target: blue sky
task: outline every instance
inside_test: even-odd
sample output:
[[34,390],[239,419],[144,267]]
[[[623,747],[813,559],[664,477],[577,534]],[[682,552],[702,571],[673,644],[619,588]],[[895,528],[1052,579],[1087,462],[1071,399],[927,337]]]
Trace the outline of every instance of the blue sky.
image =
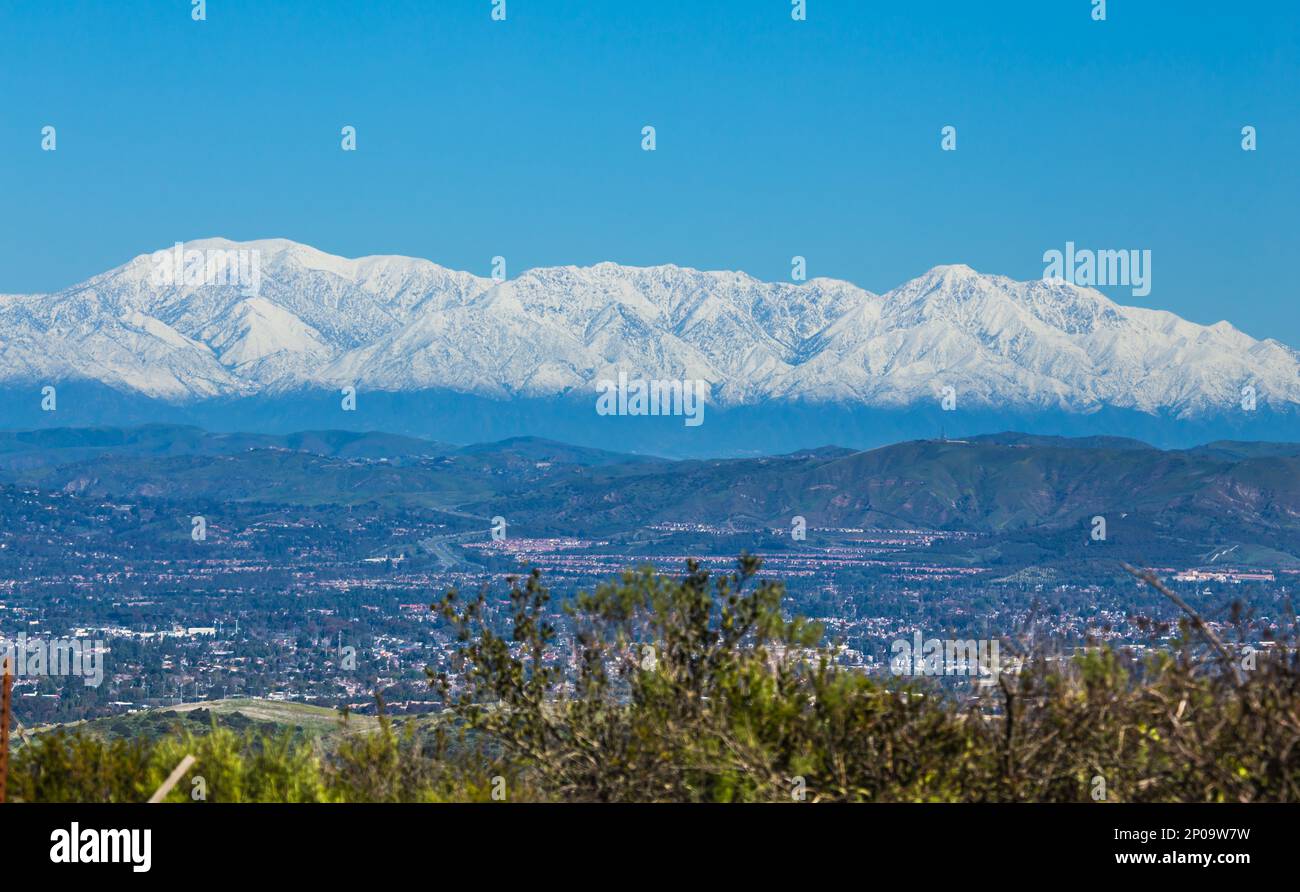
[[[1042,275],[1044,251],[1065,246],[1151,249],[1153,289],[1145,299],[1111,291],[1120,301],[1164,308],[1205,324],[1226,318],[1251,333],[1300,345],[1300,306],[1295,265],[1300,229],[1300,6],[1292,0],[1178,3],[1167,0],[1109,0],[1107,22],[1092,21],[1090,0],[808,0],[807,22],[791,21],[789,0],[507,0],[507,21],[491,21],[491,0],[275,0],[209,0],[206,23],[191,21],[189,0],[5,1],[0,4],[0,293],[57,289],[178,239],[288,237],[338,254],[404,253],[487,275],[493,255],[505,255],[512,275],[532,266],[602,261],[741,269],[765,279],[788,279],[792,255],[806,256],[810,275],[840,277],[881,292],[937,264],[957,262],[1023,279]],[[940,152],[940,129],[958,127],[958,151]],[[1242,152],[1240,129],[1258,127],[1259,151]],[[358,152],[340,151],[340,128],[358,130]],[[641,151],[641,127],[657,127],[658,151]],[[57,152],[40,151],[40,130],[57,127]]]

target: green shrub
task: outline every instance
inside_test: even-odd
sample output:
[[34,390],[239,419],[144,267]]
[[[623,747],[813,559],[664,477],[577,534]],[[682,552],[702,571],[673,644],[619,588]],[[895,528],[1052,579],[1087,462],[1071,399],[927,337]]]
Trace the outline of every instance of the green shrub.
[[930,685],[881,680],[838,666],[817,625],[781,615],[782,586],[757,580],[758,561],[743,556],[736,573],[712,577],[693,563],[679,580],[643,568],[568,604],[575,638],[562,641],[546,619],[550,597],[538,574],[510,581],[510,621],[499,631],[486,617],[484,594],[463,605],[453,591],[435,606],[459,634],[455,673],[429,673],[451,708],[426,734],[381,714],[378,731],[347,730],[331,752],[299,735],[217,727],[199,735],[180,726],[155,743],[56,732],[41,736],[16,752],[9,781],[10,798],[19,801],[145,801],[186,754],[197,760],[167,799],[190,802],[201,789],[207,801],[770,801],[1300,801],[1300,671],[1295,648],[1282,640],[1248,672],[1211,633],[1209,649],[1194,644],[1206,631],[1193,616],[1176,648],[1137,660],[1104,647],[1069,661],[1028,654],[1017,673],[1003,673],[995,685],[961,695]]

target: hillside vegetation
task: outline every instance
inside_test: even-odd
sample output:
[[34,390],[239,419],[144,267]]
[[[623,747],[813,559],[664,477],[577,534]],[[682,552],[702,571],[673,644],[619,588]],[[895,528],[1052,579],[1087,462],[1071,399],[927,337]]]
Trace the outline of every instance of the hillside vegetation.
[[832,448],[759,458],[668,462],[526,438],[460,448],[379,433],[310,432],[285,436],[204,433],[194,428],[156,426],[134,429],[89,429],[0,434],[0,484],[98,499],[239,503],[277,507],[378,505],[450,512],[460,526],[500,515],[531,536],[631,536],[663,522],[730,526],[750,531],[788,528],[793,516],[803,516],[810,527],[965,531],[995,538],[1011,552],[1039,543],[1056,556],[1075,556],[1093,517],[1105,516],[1113,532],[1108,548],[1130,562],[1193,563],[1220,548],[1259,546],[1261,562],[1270,566],[1300,566],[1300,444],[1220,442],[1185,450],[1161,450],[1133,440],[1110,437],[1065,438],[1006,433],[962,441],[916,440],[861,452]]
[[[120,739],[153,741],[182,730],[201,735],[216,727],[240,733],[252,731],[260,735],[277,735],[287,732],[293,736],[310,740],[319,739],[328,744],[348,730],[378,730],[379,724],[374,716],[354,714],[343,724],[337,710],[326,707],[288,701],[240,697],[184,703],[73,723],[27,728],[27,736],[74,730],[109,740]],[[21,747],[26,741],[15,736],[14,743]]]
[[1295,627],[1275,629],[1277,645],[1245,658],[1189,617],[1176,648],[1137,659],[1103,648],[1067,662],[1025,652],[1021,667],[978,694],[876,678],[839,668],[817,625],[781,614],[782,586],[757,578],[758,561],[743,557],[736,573],[713,577],[693,566],[679,579],[644,568],[582,595],[572,605],[577,633],[563,641],[543,617],[549,595],[538,574],[512,581],[503,621],[484,592],[466,601],[451,591],[434,606],[457,628],[461,645],[455,666],[430,668],[430,680],[451,708],[419,733],[382,717],[368,729],[345,725],[332,748],[308,735],[214,726],[204,735],[183,727],[160,738],[109,738],[84,729],[41,735],[16,754],[9,783],[10,798],[27,801],[138,801],[146,799],[187,753],[198,760],[168,798],[213,801],[1108,801],[1300,801],[1300,666],[1293,645]]

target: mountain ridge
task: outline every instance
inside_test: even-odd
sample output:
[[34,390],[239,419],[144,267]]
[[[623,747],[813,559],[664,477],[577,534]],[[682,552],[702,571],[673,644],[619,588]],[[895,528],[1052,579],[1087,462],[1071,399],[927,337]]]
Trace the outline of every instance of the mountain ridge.
[[[1286,566],[1300,567],[1300,443],[1210,443],[1185,450],[1166,450],[1119,439],[1042,437],[1006,432],[968,441],[913,440],[859,452],[830,447],[782,456],[671,461],[599,452],[533,438],[456,447],[375,432],[305,431],[274,439],[258,434],[218,434],[187,427],[150,426],[136,429],[48,430],[0,435],[0,496],[16,498],[33,489],[104,501],[170,500],[189,505],[226,501],[271,505],[351,505],[375,503],[409,507],[453,518],[457,528],[486,530],[490,517],[509,517],[514,536],[654,537],[665,524],[758,531],[785,541],[793,517],[805,517],[809,529],[950,530],[996,537],[971,545],[992,560],[1004,547],[1037,559],[1054,552],[1067,561],[1117,552],[1112,557],[1190,560],[1240,543],[1266,550]],[[1090,539],[1091,523],[1103,515],[1111,534],[1104,544]]]
[[766,283],[740,271],[705,271],[668,264],[638,268],[611,263],[533,268],[503,282],[450,269],[427,260],[386,255],[344,259],[289,240],[202,239],[183,244],[183,251],[260,251],[260,287],[251,295],[232,283],[158,285],[151,277],[156,264],[169,253],[145,254],[60,292],[0,297],[0,385],[90,382],[174,404],[350,386],[384,393],[443,389],[502,401],[523,397],[590,396],[595,382],[622,369],[650,377],[706,380],[714,406],[746,406],[771,401],[898,408],[941,400],[948,391],[964,408],[1016,408],[1088,414],[1104,407],[1191,418],[1234,411],[1244,386],[1255,386],[1259,404],[1278,412],[1300,408],[1300,353],[1271,339],[1256,340],[1223,322],[1203,327],[1161,310],[1119,305],[1099,292],[1056,281],[1019,282],[957,264],[940,265],[880,296],[846,281],[818,277],[803,283]]
[[[942,433],[960,437],[1018,429],[1034,435],[1122,436],[1171,447],[1223,440],[1300,440],[1300,353],[1273,340],[1255,340],[1224,322],[1202,327],[1158,309],[1122,306],[1097,292],[1056,281],[1019,282],[957,264],[940,265],[881,295],[833,278],[769,284],[741,271],[707,271],[670,264],[636,267],[612,263],[533,268],[503,282],[395,254],[346,259],[285,239],[240,242],[208,238],[139,257],[59,292],[0,297],[0,428],[178,423],[218,430],[276,433],[325,428],[377,430],[463,443],[533,435],[597,449],[669,456],[761,455],[815,448],[833,441],[857,449]],[[704,395],[706,423],[684,428],[682,417],[611,417],[595,412],[598,384],[627,377],[682,381]],[[232,270],[256,273],[252,288],[202,269],[202,260],[243,258]],[[202,277],[186,284],[183,252],[196,251]],[[351,386],[356,398],[345,405],[340,393]]]

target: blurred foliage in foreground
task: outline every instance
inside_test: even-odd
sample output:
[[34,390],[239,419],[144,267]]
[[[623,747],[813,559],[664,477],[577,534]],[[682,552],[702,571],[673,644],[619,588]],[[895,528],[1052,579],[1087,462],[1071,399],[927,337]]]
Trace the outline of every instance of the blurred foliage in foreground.
[[972,696],[840,668],[816,625],[781,614],[782,586],[757,579],[758,561],[744,556],[734,574],[712,577],[692,564],[682,579],[643,569],[578,597],[569,607],[577,633],[563,642],[547,621],[549,595],[537,574],[511,582],[508,604],[489,601],[485,592],[465,603],[453,592],[433,606],[459,633],[455,672],[429,672],[449,707],[430,729],[381,719],[377,729],[346,731],[332,749],[299,735],[218,729],[199,735],[182,729],[153,742],[58,732],[41,736],[16,753],[8,785],[12,801],[144,801],[187,753],[198,760],[167,798],[176,801],[332,801],[1300,801],[1300,668],[1292,629],[1248,666],[1224,647],[1199,648],[1195,621],[1184,624],[1179,645],[1136,660],[1102,647],[1067,661],[1026,654],[1015,670]]

